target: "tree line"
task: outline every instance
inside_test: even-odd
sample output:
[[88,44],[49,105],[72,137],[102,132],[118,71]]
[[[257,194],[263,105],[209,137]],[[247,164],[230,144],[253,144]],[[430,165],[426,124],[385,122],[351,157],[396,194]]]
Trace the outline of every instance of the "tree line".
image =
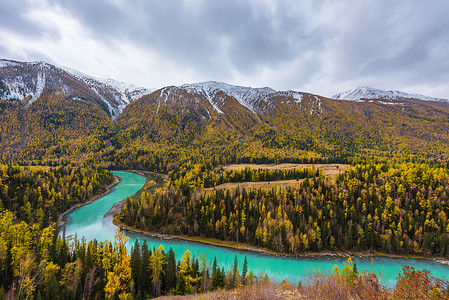
[[150,250],[145,242],[141,245],[136,241],[129,255],[125,245],[128,239],[121,231],[117,231],[114,241],[87,241],[83,238],[79,239],[76,235],[67,237],[58,235],[54,227],[50,226],[41,229],[37,224],[29,225],[22,221],[17,220],[11,211],[5,210],[0,213],[0,299],[7,297],[20,299],[143,299],[168,294],[182,294],[195,293],[222,288],[230,288],[252,283],[258,280],[268,280],[266,276],[257,278],[247,269],[246,256],[242,272],[238,268],[237,255],[233,268],[228,271],[219,268],[215,259],[212,265],[203,253],[197,259],[187,250],[178,262],[171,247],[167,254],[162,246]]
[[121,221],[130,226],[140,229],[175,234],[194,235],[248,243],[280,252],[296,254],[308,251],[318,251],[327,249],[364,251],[369,250],[400,254],[448,255],[449,237],[449,230],[447,198],[449,193],[449,175],[447,166],[440,164],[406,163],[358,164],[337,177],[335,181],[321,175],[303,180],[297,187],[282,189],[278,186],[267,189],[238,189],[233,193],[228,190],[217,189],[209,193],[190,193],[180,188],[160,189],[153,194],[143,193],[139,199],[128,199],[125,207],[120,214]]
[[105,191],[105,186],[113,182],[113,176],[110,171],[93,167],[86,164],[55,167],[55,168],[50,167],[32,166],[22,167],[10,164],[6,165],[0,163],[0,209],[6,209],[14,212],[18,218],[25,221],[30,224],[37,224],[42,228],[47,226],[58,219],[58,215],[74,205],[88,201],[95,195],[99,194]]
[[231,170],[225,170],[222,168],[216,168],[210,163],[200,163],[194,164],[190,163],[186,163],[180,168],[173,169],[168,172],[170,180],[170,187],[180,187],[185,190],[187,189],[191,191],[197,189],[215,187],[224,183],[272,181],[295,179],[302,179],[319,175],[319,171],[312,167],[307,167],[287,169],[259,169],[248,167]]

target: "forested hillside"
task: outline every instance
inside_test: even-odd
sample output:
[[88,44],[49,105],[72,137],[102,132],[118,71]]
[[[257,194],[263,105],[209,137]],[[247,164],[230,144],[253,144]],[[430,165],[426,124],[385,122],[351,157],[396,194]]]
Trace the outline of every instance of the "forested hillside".
[[[253,274],[248,265],[239,271],[236,261],[231,270],[220,269],[212,257],[192,257],[187,249],[183,257],[175,258],[172,249],[150,249],[146,244],[136,243],[130,252],[125,248],[126,237],[118,231],[114,241],[88,241],[75,237],[57,236],[56,224],[59,214],[100,194],[113,182],[112,170],[137,170],[158,172],[166,175],[166,183],[155,191],[144,190],[124,202],[124,208],[114,216],[116,223],[139,230],[220,240],[220,243],[237,242],[284,254],[295,255],[318,251],[363,252],[449,258],[448,196],[449,192],[449,102],[406,97],[339,100],[301,92],[234,86],[217,82],[207,82],[153,90],[137,89],[97,79],[42,63],[22,63],[2,60],[0,71],[0,300],[6,295],[22,299],[99,299],[105,298],[140,299],[168,294],[187,294],[268,282],[263,274]],[[390,293],[381,289],[374,274],[358,275],[352,265],[340,274],[338,270],[328,281],[348,289],[356,282],[378,287],[380,297]],[[405,285],[415,282],[426,284],[428,295],[447,293],[447,283],[429,279],[429,275],[404,269]],[[312,164],[342,166],[331,176]],[[281,163],[295,163],[296,167],[284,169],[276,167]],[[226,168],[231,164],[252,164],[245,167]],[[264,186],[252,187],[249,183],[264,182]],[[288,185],[280,186],[279,180],[291,180]],[[257,168],[257,164],[270,164],[270,168]],[[339,280],[350,273],[352,280]]]
[[121,91],[100,81],[65,71],[47,64],[7,62],[0,69],[0,121],[1,157],[3,162],[15,162],[47,164],[74,160],[99,163],[108,168],[134,168],[166,172],[180,161],[210,162],[214,165],[243,162],[264,163],[295,162],[348,162],[364,160],[367,156],[382,160],[394,158],[398,160],[445,161],[449,155],[449,103],[442,101],[425,101],[417,99],[368,99],[361,101],[335,100],[308,93],[239,87],[216,82],[208,82],[160,89],[153,92],[149,90]]
[[305,172],[306,178],[295,187],[282,190],[274,181],[272,189],[250,189],[236,190],[234,194],[228,190],[215,190],[211,193],[192,194],[185,187],[168,190],[159,190],[150,196],[144,192],[139,200],[128,200],[125,208],[121,212],[121,220],[127,225],[149,231],[160,231],[164,233],[202,236],[245,243],[270,249],[277,252],[296,254],[327,249],[360,251],[369,250],[398,254],[448,255],[449,237],[448,208],[446,204],[449,191],[449,175],[447,165],[411,164],[379,164],[357,165],[338,176],[335,182],[322,176],[315,176],[315,171]]
[[122,232],[117,231],[114,241],[87,241],[83,238],[74,236],[65,237],[58,229],[56,223],[58,215],[73,205],[90,200],[92,196],[104,190],[104,186],[112,181],[112,174],[108,171],[85,166],[69,166],[53,168],[35,167],[22,167],[11,165],[0,165],[0,299],[89,299],[111,299],[119,296],[126,299],[141,299],[169,293],[182,294],[212,290],[255,282],[256,277],[248,268],[247,262],[241,272],[237,268],[237,257],[232,270],[225,270],[217,267],[217,261],[205,256],[193,257],[187,249],[183,257],[176,258],[172,249],[165,250],[162,246],[156,249],[150,249],[146,243],[136,243],[130,252],[124,247],[128,239]]

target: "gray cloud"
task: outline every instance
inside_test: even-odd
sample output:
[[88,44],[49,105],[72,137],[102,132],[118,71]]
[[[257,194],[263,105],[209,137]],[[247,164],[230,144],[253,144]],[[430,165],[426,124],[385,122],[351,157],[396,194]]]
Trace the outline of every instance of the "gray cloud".
[[[362,84],[391,89],[422,89],[440,94],[430,96],[449,97],[449,87],[445,86],[449,78],[449,17],[449,3],[444,0],[419,0],[313,1],[238,0],[222,1],[180,0],[167,1],[145,0],[126,1],[54,0],[29,1],[24,5],[11,0],[0,2],[0,31],[11,32],[19,38],[30,37],[30,42],[22,47],[26,57],[45,57],[83,71],[117,65],[115,75],[142,84],[145,77],[157,86],[161,84],[177,84],[210,79],[254,86],[271,86],[277,89],[297,89],[328,95]],[[85,46],[73,45],[81,50],[95,43],[95,53],[80,51],[72,52],[73,58],[63,55],[70,45],[58,52],[58,45],[65,33],[61,29],[29,17],[29,13],[43,5],[74,20],[79,24],[82,36],[76,42],[88,41]],[[13,51],[6,41],[0,41],[0,55],[12,55]],[[52,52],[48,55],[46,50],[32,45],[45,37]]]
[[[59,37],[59,33],[46,25],[41,23],[37,20],[32,20],[26,15],[29,13],[28,8],[22,1],[6,0],[2,0],[0,3],[0,28],[3,30],[7,30],[13,33],[24,36],[31,39],[37,39],[41,38],[44,34],[57,38]],[[29,1],[25,1],[26,3],[30,3]]]
[[421,84],[426,81],[448,79],[449,71],[445,57],[448,57],[449,20],[446,16],[449,9],[449,3],[442,1],[378,1],[355,5],[348,13],[348,20],[337,34],[336,42],[332,50],[335,58],[340,61],[337,68],[339,77],[349,80],[356,78],[366,79],[373,77],[377,82],[380,77],[384,78],[385,85],[391,84],[406,85]]
[[209,70],[219,71],[214,66],[250,74],[262,66],[271,66],[291,60],[305,48],[316,47],[319,42],[304,16],[292,13],[289,6],[276,5],[274,12],[268,10],[266,6],[246,1],[198,1],[190,6],[184,1],[133,1],[133,7],[120,6],[109,1],[56,1],[54,4],[63,6],[70,14],[84,23],[95,37],[106,42],[111,39],[121,39],[130,41],[140,46],[157,50],[169,59],[176,60],[181,64],[192,64],[202,72]]

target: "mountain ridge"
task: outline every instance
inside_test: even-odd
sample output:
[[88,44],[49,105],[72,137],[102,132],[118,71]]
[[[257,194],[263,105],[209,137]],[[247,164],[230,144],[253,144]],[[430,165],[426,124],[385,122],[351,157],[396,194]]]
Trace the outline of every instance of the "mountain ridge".
[[58,67],[42,61],[28,62],[22,62],[10,60],[0,59],[0,99],[14,101],[23,102],[25,107],[29,107],[42,93],[45,88],[56,90],[62,93],[68,93],[74,99],[83,99],[86,95],[92,99],[100,104],[110,116],[113,121],[119,115],[127,104],[147,93],[151,93],[155,89],[148,89],[126,84],[110,79],[103,79],[84,74],[78,71],[63,67]]
[[[154,91],[146,90],[127,103],[123,101],[124,86],[112,87],[107,79],[99,81],[78,73],[74,75],[51,65],[39,62],[25,64],[20,62],[0,61],[0,99],[9,99],[0,102],[0,153],[6,162],[16,157],[24,160],[35,159],[80,159],[88,157],[94,161],[106,162],[117,168],[142,168],[136,162],[146,165],[149,169],[158,170],[176,157],[188,156],[207,157],[218,163],[241,161],[278,162],[282,161],[295,162],[313,161],[346,163],[361,153],[389,153],[394,150],[402,155],[407,151],[416,156],[431,152],[449,158],[449,102],[439,101],[421,101],[409,98],[388,100],[381,98],[355,101],[334,99],[304,92],[288,91],[277,91],[271,88],[250,88],[212,81],[165,87]],[[13,85],[15,89],[9,89],[10,83],[17,79],[21,84]],[[12,91],[19,95],[15,99]]]
[[[23,101],[25,107],[29,107],[42,93],[49,81],[54,81],[54,86],[66,93],[69,85],[61,79],[51,77],[71,76],[73,80],[85,85],[85,89],[90,89],[90,93],[98,97],[104,107],[105,111],[110,115],[112,120],[116,119],[130,102],[161,89],[170,90],[171,86],[163,87],[158,89],[139,87],[132,84],[127,84],[111,79],[105,79],[91,76],[67,67],[58,67],[43,61],[23,62],[4,59],[0,59],[0,100]],[[223,113],[221,108],[223,104],[217,95],[222,94],[233,98],[241,105],[249,110],[257,116],[275,104],[271,100],[279,96],[288,96],[294,99],[299,103],[307,93],[298,91],[278,91],[269,87],[255,88],[228,84],[223,82],[211,81],[184,84],[177,87],[189,93],[204,96],[218,113]],[[383,90],[364,86],[335,94],[331,99],[354,101],[377,100],[388,100],[383,104],[391,104],[402,99],[413,99],[425,101],[433,101],[448,102],[449,100],[393,90]],[[75,99],[83,98],[74,94]],[[16,70],[25,67],[26,70]],[[315,97],[324,97],[319,95]]]
[[394,90],[385,90],[364,86],[360,86],[360,87],[333,95],[331,98],[341,100],[345,100],[360,101],[374,99],[394,100],[407,99],[413,99],[427,101],[441,101],[448,102],[449,100],[441,98],[431,97],[419,94],[412,94],[400,91]]

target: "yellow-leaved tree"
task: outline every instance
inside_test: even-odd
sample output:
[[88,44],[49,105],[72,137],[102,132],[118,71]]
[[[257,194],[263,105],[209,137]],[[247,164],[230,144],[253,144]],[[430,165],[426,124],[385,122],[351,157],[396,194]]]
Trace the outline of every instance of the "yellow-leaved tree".
[[114,250],[114,254],[117,258],[113,268],[113,271],[108,273],[107,278],[107,283],[105,289],[107,299],[111,299],[117,294],[122,299],[126,299],[130,296],[131,282],[131,273],[130,258],[127,254],[127,249],[126,251],[125,245],[129,238],[127,237],[118,229],[115,234]]
[[166,257],[163,246],[161,244],[154,252],[150,257],[150,261],[149,268],[152,275],[153,283],[153,295],[156,297],[160,296],[162,283],[161,277],[164,273],[164,269],[163,268],[164,264],[166,264]]

